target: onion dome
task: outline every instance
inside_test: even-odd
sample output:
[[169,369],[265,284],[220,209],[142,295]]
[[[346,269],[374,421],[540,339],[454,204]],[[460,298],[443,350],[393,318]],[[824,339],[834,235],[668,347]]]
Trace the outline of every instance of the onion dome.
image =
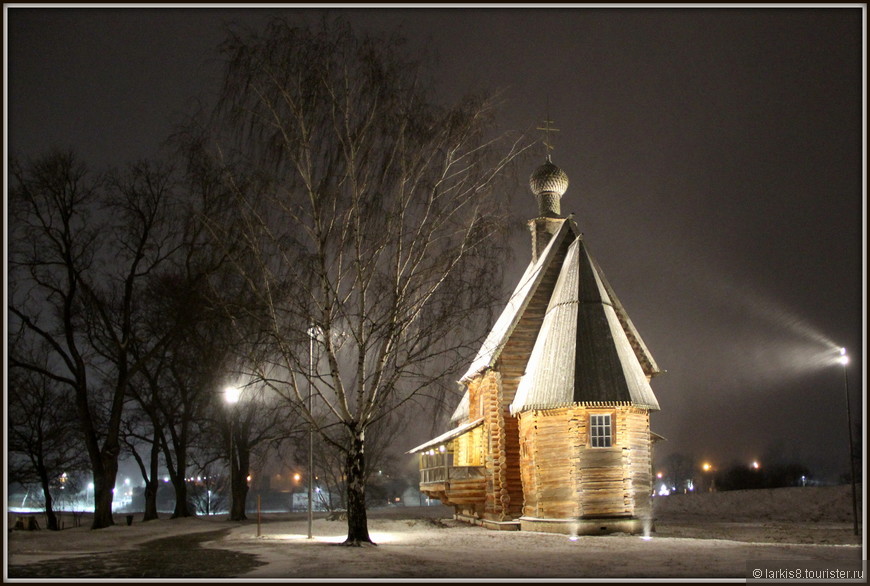
[[569,184],[568,176],[562,169],[552,163],[548,155],[546,162],[535,170],[530,179],[530,189],[538,201],[539,215],[551,217],[560,215],[560,199],[567,189]]

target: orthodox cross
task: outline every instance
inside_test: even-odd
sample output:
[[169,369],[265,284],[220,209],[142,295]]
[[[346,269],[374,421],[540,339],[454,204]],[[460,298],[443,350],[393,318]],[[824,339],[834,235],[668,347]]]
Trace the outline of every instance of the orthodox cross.
[[543,121],[544,127],[537,127],[537,131],[538,130],[544,131],[545,135],[544,145],[545,145],[548,157],[549,157],[549,152],[554,149],[554,148],[550,140],[550,133],[559,131],[560,130],[552,127],[553,121],[548,118]]

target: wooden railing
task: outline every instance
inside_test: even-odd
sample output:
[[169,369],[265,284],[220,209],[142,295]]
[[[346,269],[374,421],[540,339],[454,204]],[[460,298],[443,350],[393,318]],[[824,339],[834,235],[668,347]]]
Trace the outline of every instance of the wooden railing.
[[444,482],[452,480],[464,480],[476,478],[480,478],[484,476],[484,467],[474,466],[453,466],[453,455],[449,452],[435,452],[435,453],[422,455],[420,465],[420,485],[426,484]]

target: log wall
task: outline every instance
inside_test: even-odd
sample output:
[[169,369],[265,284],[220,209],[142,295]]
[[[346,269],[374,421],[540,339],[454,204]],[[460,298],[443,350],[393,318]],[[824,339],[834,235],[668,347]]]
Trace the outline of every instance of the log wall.
[[[609,409],[574,406],[555,410],[525,412],[519,415],[520,461],[525,497],[524,516],[547,519],[556,519],[629,516],[641,517],[649,514],[651,486],[649,420],[647,411],[628,406],[615,406]],[[613,445],[608,448],[590,448],[588,429],[589,414],[610,412],[615,432]]]
[[493,446],[493,475],[486,508],[487,518],[500,521],[517,518],[523,514],[524,498],[518,420],[510,414],[510,405],[514,399],[519,382],[524,373],[540,329],[563,261],[572,238],[565,238],[556,252],[553,260],[549,265],[538,286],[500,354],[494,368],[499,377],[498,398],[486,404],[491,416],[490,438],[495,440]]

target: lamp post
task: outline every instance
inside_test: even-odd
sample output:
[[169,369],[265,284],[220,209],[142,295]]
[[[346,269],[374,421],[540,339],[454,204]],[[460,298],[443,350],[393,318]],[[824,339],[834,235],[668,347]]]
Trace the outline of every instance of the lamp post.
[[307,331],[309,338],[309,367],[307,407],[310,419],[309,424],[308,472],[307,491],[307,517],[308,539],[313,538],[313,489],[314,475],[313,462],[314,430],[312,405],[313,390],[312,380],[314,368],[313,361],[314,344],[315,338],[319,337],[322,331],[318,325],[311,325]]
[[840,356],[839,361],[843,367],[844,386],[845,394],[847,419],[849,446],[849,468],[851,488],[853,517],[853,529],[855,535],[859,535],[857,509],[856,483],[854,469],[854,445],[852,433],[851,408],[850,403],[848,381],[847,366],[849,363],[849,357],[846,352],[846,347],[840,348]]
[[705,487],[707,492],[715,492],[715,471],[713,465],[708,462],[704,462],[702,465],[702,469],[705,473],[704,475],[706,487]]
[[238,402],[240,397],[240,390],[236,387],[227,387],[225,390],[225,401],[230,407],[230,429],[229,456],[230,474],[231,496],[231,508],[230,515],[232,518],[232,507],[234,503],[236,480],[236,471],[234,449],[234,430],[235,406]]

